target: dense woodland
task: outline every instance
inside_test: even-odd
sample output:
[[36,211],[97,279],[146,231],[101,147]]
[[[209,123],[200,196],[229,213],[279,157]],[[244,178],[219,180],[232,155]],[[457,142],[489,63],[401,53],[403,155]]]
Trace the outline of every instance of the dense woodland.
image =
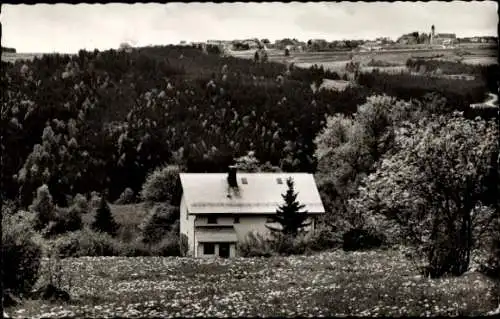
[[57,204],[65,206],[67,195],[84,194],[109,189],[110,199],[116,199],[127,186],[138,192],[148,172],[163,163],[183,163],[188,171],[224,171],[235,156],[243,155],[249,150],[254,150],[261,161],[284,166],[290,170],[315,171],[313,139],[324,123],[325,115],[337,112],[351,114],[367,95],[367,90],[355,89],[342,93],[324,91],[317,94],[311,93],[310,84],[324,76],[322,69],[305,70],[297,69],[287,70],[287,66],[272,63],[256,64],[251,61],[207,55],[194,48],[152,47],[137,50],[130,54],[113,50],[104,52],[80,52],[78,56],[46,55],[31,62],[4,63],[5,103],[2,114],[4,160],[2,179],[6,198],[20,198],[22,206],[30,204],[35,189],[46,182]]
[[[469,103],[482,101],[492,80],[485,75],[472,83],[458,80],[416,78],[408,75],[362,74],[359,80],[361,86],[340,93],[323,90],[317,93],[311,91],[310,84],[323,78],[335,78],[336,74],[326,74],[322,68],[301,69],[276,63],[261,63],[204,53],[197,48],[169,46],[140,48],[130,53],[123,51],[87,52],[81,50],[77,56],[45,55],[32,61],[19,61],[14,64],[3,62],[2,82],[5,90],[1,121],[4,129],[2,144],[3,154],[2,191],[7,198],[20,200],[22,207],[30,204],[37,187],[47,183],[57,204],[66,206],[68,196],[108,190],[110,199],[115,200],[128,186],[137,194],[148,172],[164,163],[182,164],[188,171],[225,171],[232,159],[253,150],[262,163],[269,162],[286,170],[316,172],[313,139],[325,124],[325,116],[337,113],[349,115],[372,93],[386,93],[403,99],[418,98],[437,89],[451,107],[464,111]],[[478,73],[490,74],[488,69]]]

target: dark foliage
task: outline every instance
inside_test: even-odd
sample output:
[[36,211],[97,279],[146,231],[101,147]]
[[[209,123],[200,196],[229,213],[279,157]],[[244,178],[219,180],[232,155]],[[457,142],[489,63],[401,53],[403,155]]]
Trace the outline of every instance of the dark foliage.
[[283,199],[285,203],[279,206],[276,212],[276,214],[271,216],[273,222],[280,224],[281,228],[279,229],[266,225],[272,232],[276,232],[295,237],[302,229],[311,223],[306,221],[308,218],[307,211],[300,211],[306,206],[299,203],[296,199],[298,194],[295,193],[293,180],[290,176],[286,182],[288,188],[285,194],[282,195]]
[[15,214],[2,217],[2,241],[1,254],[2,252],[3,293],[11,293],[15,296],[24,295],[30,292],[37,280],[41,261],[42,248],[34,241],[34,233],[32,230],[32,223],[29,216],[24,213],[20,212]]
[[384,94],[406,100],[423,98],[426,94],[433,92],[437,93],[446,99],[446,105],[444,109],[436,111],[443,113],[447,113],[453,110],[464,111],[465,115],[475,116],[469,106],[473,103],[483,102],[489,89],[485,79],[480,76],[474,80],[462,80],[422,76],[403,73],[399,74],[388,74],[375,71],[371,73],[361,73],[358,79],[359,83],[371,89],[375,93]]
[[[62,207],[67,206],[66,195],[84,194],[109,189],[109,198],[112,202],[118,198],[127,184],[134,193],[138,193],[148,173],[165,163],[175,162],[184,165],[189,172],[223,172],[234,158],[254,149],[257,158],[263,163],[280,164],[287,141],[293,141],[298,152],[291,153],[294,169],[312,172],[315,168],[313,138],[324,124],[325,115],[337,112],[352,114],[367,95],[363,88],[355,88],[342,92],[323,91],[315,94],[310,89],[311,83],[325,77],[332,78],[337,76],[319,68],[308,70],[294,67],[288,74],[286,65],[269,62],[262,64],[246,60],[203,53],[199,48],[169,46],[139,48],[130,52],[111,50],[100,52],[81,51],[75,56],[53,54],[37,57],[32,61],[9,63],[2,62],[5,104],[2,108],[1,124],[3,129],[2,190],[8,198],[15,199],[21,194],[21,206],[25,207],[32,202],[34,191],[44,183],[49,186],[55,204]],[[275,81],[279,75],[284,75],[284,82]]]
[[117,229],[118,231],[118,226],[114,220],[113,216],[112,216],[110,208],[104,196],[102,196],[99,206],[96,212],[95,221],[93,222],[92,227],[94,230],[103,232],[108,234],[112,236],[116,235]]
[[380,247],[383,243],[383,239],[381,236],[367,230],[366,229],[354,228],[347,232],[343,236],[343,250],[348,251],[366,250]]

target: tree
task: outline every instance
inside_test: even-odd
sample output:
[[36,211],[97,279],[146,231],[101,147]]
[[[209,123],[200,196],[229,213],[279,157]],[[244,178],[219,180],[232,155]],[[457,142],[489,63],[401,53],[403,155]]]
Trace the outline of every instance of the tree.
[[277,208],[276,214],[271,217],[273,221],[280,224],[281,229],[266,225],[271,231],[281,233],[284,235],[290,235],[295,237],[301,229],[310,225],[310,222],[306,222],[307,218],[307,211],[299,212],[306,206],[301,204],[296,200],[298,193],[295,193],[293,180],[290,176],[286,181],[288,189],[285,194],[282,194],[285,203]]
[[118,231],[118,226],[114,220],[109,206],[104,195],[103,194],[100,201],[99,206],[96,212],[95,220],[92,224],[92,228],[97,231],[105,232],[113,236],[116,235],[117,229]]
[[369,173],[380,158],[393,145],[393,132],[392,127],[393,123],[404,120],[411,116],[402,111],[410,107],[406,103],[387,96],[370,96],[364,104],[359,106],[356,114],[352,117],[337,115],[327,118],[326,126],[315,139],[316,149],[315,155],[318,161],[318,167],[317,178],[319,189],[329,214],[325,216],[326,222],[337,228],[358,227],[359,217],[351,213],[346,201],[357,194],[359,185],[363,178]]
[[248,151],[246,155],[239,157],[234,159],[236,166],[239,171],[252,173],[261,172],[278,172],[282,170],[279,167],[273,166],[268,162],[261,164],[259,160],[255,156],[255,151]]
[[140,194],[142,199],[148,202],[171,202],[176,200],[177,194],[180,190],[179,179],[180,167],[175,165],[166,165],[166,166],[155,169],[146,179],[142,187]]
[[48,186],[44,184],[37,189],[36,196],[29,208],[31,212],[35,213],[34,230],[40,230],[47,226],[49,222],[54,221],[56,217],[55,212],[55,205],[53,204],[52,197],[49,190]]
[[485,182],[491,169],[493,152],[498,152],[497,132],[498,128],[494,123],[478,119],[469,121],[456,113],[451,116],[438,116],[413,123],[407,122],[397,130],[395,150],[386,154],[377,170],[365,178],[359,197],[351,202],[354,209],[363,214],[366,221],[390,233],[399,233],[403,239],[414,245],[425,256],[428,263],[427,270],[431,276],[438,277],[447,274],[459,275],[467,271],[470,260],[470,253],[474,246],[474,225],[479,220],[483,220],[482,226],[487,227],[496,214],[486,215],[476,208],[483,202],[488,186]]
[[156,204],[150,211],[141,224],[140,227],[142,235],[141,236],[142,242],[151,244],[160,242],[168,233],[174,231],[174,227],[175,222],[179,220],[180,213],[178,207],[171,206],[167,204]]

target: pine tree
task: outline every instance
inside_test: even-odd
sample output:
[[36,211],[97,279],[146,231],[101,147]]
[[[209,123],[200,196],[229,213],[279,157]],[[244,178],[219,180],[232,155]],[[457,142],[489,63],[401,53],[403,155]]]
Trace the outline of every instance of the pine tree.
[[101,200],[100,201],[99,206],[96,212],[95,220],[92,225],[92,228],[97,231],[105,232],[113,236],[115,235],[118,228],[118,226],[114,220],[113,216],[112,216],[110,208],[105,198],[105,196],[101,196]]
[[281,225],[281,229],[274,228],[270,226],[266,225],[272,232],[279,232],[286,235],[296,236],[301,229],[309,225],[306,221],[308,217],[307,215],[307,211],[299,212],[306,206],[301,204],[296,200],[298,193],[295,193],[293,180],[290,176],[286,181],[288,188],[285,194],[281,194],[285,202],[283,205],[279,206],[276,212],[276,215],[272,216],[273,221]]

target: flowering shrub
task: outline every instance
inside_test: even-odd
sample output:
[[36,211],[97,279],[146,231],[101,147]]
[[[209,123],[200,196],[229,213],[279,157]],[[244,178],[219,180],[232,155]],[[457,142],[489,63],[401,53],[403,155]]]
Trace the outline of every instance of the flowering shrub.
[[2,279],[4,292],[11,292],[15,294],[25,294],[30,292],[38,277],[38,273],[40,265],[42,252],[41,246],[36,242],[34,238],[36,234],[33,230],[33,225],[35,222],[35,218],[32,213],[21,211],[10,215],[4,214],[2,218],[2,246],[1,250],[2,256],[3,277]]

